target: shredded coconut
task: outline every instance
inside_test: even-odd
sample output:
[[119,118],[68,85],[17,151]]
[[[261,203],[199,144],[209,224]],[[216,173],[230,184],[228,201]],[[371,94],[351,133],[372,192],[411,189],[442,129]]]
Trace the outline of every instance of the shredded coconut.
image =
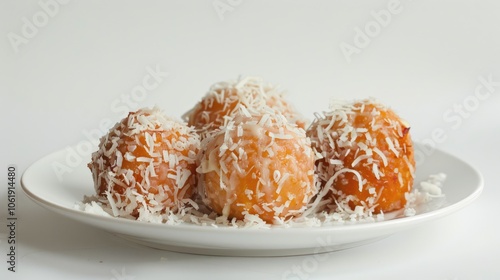
[[[177,213],[171,212],[155,215],[146,220],[153,223],[161,223],[173,225],[184,224],[193,224],[201,226],[224,227],[247,228],[294,227],[315,227],[359,223],[376,222],[405,217],[409,217],[437,209],[445,203],[445,197],[442,190],[440,196],[435,195],[435,190],[428,192],[420,185],[432,184],[441,189],[446,178],[445,174],[439,173],[440,174],[430,175],[427,179],[417,183],[413,191],[407,194],[407,203],[403,209],[389,213],[370,214],[363,206],[359,206],[352,210],[345,208],[341,208],[337,211],[332,212],[324,211],[311,212],[306,215],[283,221],[276,220],[273,225],[266,223],[256,215],[246,214],[244,220],[240,220],[228,219],[227,216],[219,216],[202,204],[196,203],[192,201],[188,203]],[[113,216],[113,206],[98,197],[86,197],[84,201],[75,203],[75,209],[96,215],[107,216]],[[280,212],[282,209],[274,207],[273,211]],[[136,219],[131,216],[127,219]]]
[[[180,154],[176,152],[192,144],[192,138],[180,137],[178,143],[166,143],[172,150],[157,151],[154,143],[162,136],[156,132],[160,126],[163,130],[168,120],[154,109],[142,115],[131,115],[122,123],[111,129],[116,133],[102,138],[99,152],[93,153],[93,164],[89,165],[96,171],[106,165],[110,157],[114,155],[116,165],[121,166],[127,161],[144,163],[143,173],[144,181],[136,183],[133,170],[115,170],[98,174],[93,173],[96,191],[103,183],[109,187],[101,196],[86,197],[82,202],[75,203],[75,209],[96,215],[116,217],[171,225],[192,224],[201,226],[246,228],[297,227],[313,227],[383,221],[388,219],[414,216],[442,205],[445,199],[442,189],[446,176],[442,174],[431,175],[427,180],[415,183],[414,189],[406,194],[406,204],[403,209],[389,213],[373,213],[383,188],[377,193],[376,189],[369,186],[356,170],[343,166],[343,161],[337,158],[355,155],[355,160],[350,167],[365,164],[370,165],[377,180],[385,175],[379,169],[388,165],[387,155],[376,146],[376,139],[364,128],[347,127],[336,134],[325,134],[336,123],[347,123],[349,113],[341,110],[334,118],[326,119],[317,113],[316,118],[322,122],[317,128],[318,137],[312,141],[326,142],[332,151],[336,147],[344,147],[342,154],[338,153],[333,157],[324,151],[315,150],[311,153],[317,160],[329,159],[319,164],[319,168],[330,168],[324,175],[327,182],[318,195],[301,209],[291,211],[293,215],[285,219],[278,217],[295,197],[288,192],[288,200],[278,206],[271,204],[254,205],[248,206],[258,213],[271,212],[276,214],[273,224],[267,223],[257,215],[246,212],[242,220],[228,217],[230,202],[226,204],[220,216],[207,207],[203,196],[181,199],[171,208],[165,208],[163,203],[173,203],[169,194],[163,188],[159,188],[158,194],[148,193],[152,179],[159,176],[158,164],[166,163],[171,170],[165,176],[173,180],[177,186],[174,191],[177,198],[186,192],[191,173],[188,169],[176,168],[179,162],[188,160],[193,162],[197,160],[197,153]],[[216,152],[207,156],[207,161],[200,164],[197,171],[203,173],[215,171],[221,176],[221,188],[231,188],[222,182],[222,177],[228,173],[228,162],[239,172],[244,172],[238,163],[245,160],[248,155],[240,147],[240,143],[233,143],[231,137],[225,134],[223,143]],[[343,181],[346,173],[352,173],[357,180],[360,191],[366,188],[370,196],[366,203],[357,206],[352,210],[348,202],[356,200],[354,196],[342,194],[332,187],[335,180]],[[268,171],[268,181],[259,179],[255,192],[247,189],[244,193],[248,198],[265,196],[266,188],[270,180],[279,185],[275,192],[279,194],[286,183],[295,174],[285,173]],[[238,90],[256,89],[260,92],[266,92],[261,83],[247,77],[234,84],[218,84],[212,90],[218,92],[217,101],[223,100],[228,94],[227,88],[232,87]],[[127,146],[127,150],[119,150],[119,136],[122,132],[119,125],[128,125],[130,129],[127,133],[134,135],[142,131],[147,131],[143,143],[136,139],[135,144]],[[230,118],[225,118],[222,133],[232,133],[239,137],[247,133],[248,127],[243,127]],[[277,121],[287,122],[287,120],[272,117],[270,112],[249,124],[254,125],[269,125]],[[399,157],[405,147],[399,147],[399,142],[391,140],[392,135],[385,138],[389,151]],[[274,141],[291,139],[292,135],[281,129],[268,134]],[[236,108],[246,117],[254,116],[252,106],[240,106]],[[145,146],[148,156],[135,157],[133,153],[139,146]],[[326,197],[328,192],[335,192],[344,199],[335,201]],[[126,189],[122,195],[111,192],[113,186],[122,186]],[[345,108],[347,103],[340,102],[332,104],[332,109]],[[218,154],[232,160],[226,162],[214,162]],[[366,137],[366,143],[353,143],[360,137]],[[378,124],[372,123],[371,131],[381,129]],[[393,171],[398,175],[398,180],[402,183],[402,176],[398,169]],[[413,174],[414,170],[408,158],[404,157]],[[275,156],[268,146],[269,157]],[[299,128],[292,126],[286,126],[292,131]],[[374,110],[369,114],[376,115],[380,113]],[[315,189],[321,189],[317,181]]]

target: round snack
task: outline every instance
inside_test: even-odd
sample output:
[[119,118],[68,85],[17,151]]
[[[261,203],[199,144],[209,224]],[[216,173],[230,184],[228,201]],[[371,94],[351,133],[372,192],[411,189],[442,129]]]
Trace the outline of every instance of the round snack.
[[284,100],[283,94],[275,87],[269,84],[263,82],[261,78],[247,77],[236,81],[219,82],[211,86],[209,91],[197,105],[183,116],[189,125],[194,126],[201,131],[202,137],[206,137],[206,133],[220,128],[222,126],[237,113],[237,109],[240,104],[252,110],[260,111],[266,105],[276,111],[281,113],[292,123],[294,123],[303,128],[305,127],[305,121],[288,102]]
[[275,114],[272,109],[268,113],[260,114],[256,113],[252,115],[242,106],[241,111],[221,130],[203,141],[202,145],[205,149],[198,171],[201,175],[201,181],[204,187],[204,194],[207,205],[217,213],[228,218],[236,218],[242,220],[255,220],[256,216],[267,223],[279,222],[300,214],[304,211],[309,200],[317,193],[314,182],[314,156],[308,139],[304,130],[290,125],[282,114]]
[[88,164],[93,174],[94,184],[97,193],[111,208],[114,216],[133,217],[142,220],[158,219],[159,215],[164,214],[169,210],[175,211],[183,204],[183,200],[191,197],[196,185],[196,159],[200,146],[199,137],[193,129],[180,122],[167,118],[157,108],[149,109],[145,108],[131,113],[111,129],[108,134],[101,138],[98,151],[92,153],[92,162]]
[[326,112],[323,116],[317,115],[307,132],[311,140],[313,148],[317,153],[319,158],[316,162],[316,170],[322,189],[321,194],[328,198],[333,196],[335,202],[331,206],[335,205],[344,210],[353,210],[357,207],[368,213],[374,213],[387,212],[403,208],[406,202],[405,195],[412,190],[415,166],[413,146],[409,131],[409,125],[399,117],[390,109],[372,100],[364,100],[360,102],[333,104],[330,112]]

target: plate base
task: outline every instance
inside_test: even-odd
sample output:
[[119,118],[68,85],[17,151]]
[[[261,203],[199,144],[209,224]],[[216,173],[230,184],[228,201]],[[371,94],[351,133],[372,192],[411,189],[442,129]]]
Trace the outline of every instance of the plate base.
[[160,240],[148,240],[140,239],[130,236],[119,234],[114,234],[117,236],[128,241],[151,248],[179,253],[195,254],[196,255],[236,257],[272,257],[295,256],[320,254],[344,250],[368,244],[387,238],[389,235],[356,242],[330,245],[326,247],[321,246],[310,248],[272,249],[274,250],[258,249],[253,250],[249,249],[240,250],[227,248],[206,248],[196,247],[180,246],[165,244]]

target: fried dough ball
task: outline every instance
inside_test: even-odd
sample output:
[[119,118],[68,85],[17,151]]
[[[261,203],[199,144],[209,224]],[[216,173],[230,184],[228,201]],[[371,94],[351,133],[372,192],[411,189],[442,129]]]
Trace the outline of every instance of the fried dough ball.
[[92,161],[88,165],[93,174],[94,185],[97,193],[104,201],[110,205],[115,216],[130,217],[147,220],[153,215],[161,215],[168,210],[175,211],[183,204],[183,200],[191,197],[196,187],[196,164],[197,154],[200,148],[200,142],[198,134],[193,129],[178,121],[165,117],[158,108],[149,109],[145,108],[131,113],[112,128],[109,133],[101,138],[98,151],[92,153]]
[[404,208],[406,201],[405,194],[411,191],[414,179],[415,166],[413,145],[409,132],[410,126],[398,116],[395,112],[371,99],[351,103],[343,102],[332,105],[331,111],[318,115],[309,128],[307,133],[311,140],[313,148],[322,157],[316,163],[316,169],[322,189],[321,193],[327,198],[333,198],[333,205],[352,210],[356,207],[363,207],[363,211],[369,211],[373,213],[387,212]]
[[252,110],[259,110],[266,106],[270,107],[276,111],[281,113],[292,123],[294,123],[300,127],[305,128],[306,122],[298,112],[293,108],[291,104],[284,99],[283,93],[279,91],[277,87],[262,81],[262,79],[253,77],[247,77],[242,79],[216,83],[210,87],[208,92],[197,105],[183,116],[190,126],[195,126],[201,133],[203,139],[208,132],[218,129],[226,123],[227,119],[231,119],[237,112],[237,108],[242,105]]
[[222,130],[206,139],[201,143],[206,152],[201,156],[201,162],[198,170],[204,190],[206,204],[221,216],[243,220],[250,220],[256,216],[270,224],[288,219],[304,212],[307,204],[317,192],[314,182],[314,155],[304,130],[289,124],[283,115],[274,113],[271,108],[267,114],[254,113],[250,114],[244,107],[240,107],[240,111]]

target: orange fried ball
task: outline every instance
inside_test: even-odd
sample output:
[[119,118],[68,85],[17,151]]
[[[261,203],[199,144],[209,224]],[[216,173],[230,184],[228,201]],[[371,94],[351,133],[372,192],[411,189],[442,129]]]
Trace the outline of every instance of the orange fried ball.
[[203,141],[202,146],[205,150],[198,169],[204,189],[206,203],[218,214],[228,218],[235,218],[241,220],[255,220],[256,216],[267,223],[279,222],[303,213],[310,199],[317,193],[314,182],[314,156],[308,139],[304,130],[289,124],[283,115],[274,113],[271,109],[268,113],[261,114],[253,112],[251,114],[243,107],[223,129]]
[[112,208],[114,216],[133,217],[142,220],[148,220],[154,216],[158,217],[169,210],[175,211],[183,204],[183,200],[191,197],[196,186],[196,160],[200,145],[199,137],[193,129],[180,122],[165,117],[158,108],[148,109],[144,108],[136,112],[132,112],[125,118],[114,126],[109,133],[101,138],[98,151],[94,152],[89,167],[92,171],[96,192]]
[[357,207],[363,207],[364,211],[374,213],[387,212],[403,208],[406,202],[405,194],[411,191],[413,183],[415,166],[413,145],[409,132],[409,125],[404,121],[392,110],[372,100],[364,100],[358,102],[333,104],[331,110],[323,115],[317,115],[307,132],[311,140],[313,148],[319,155],[320,159],[316,160],[316,169],[322,189],[321,194],[334,199],[333,205],[343,208],[353,210]]
[[211,86],[209,91],[196,106],[183,116],[190,126],[195,126],[201,133],[202,137],[206,136],[206,133],[218,129],[236,114],[239,105],[245,106],[251,110],[261,110],[264,106],[268,106],[276,111],[282,113],[290,122],[298,125],[299,127],[304,128],[306,123],[300,114],[293,108],[291,104],[284,99],[283,93],[279,91],[277,87],[263,82],[261,78],[248,77],[234,81],[220,82]]

